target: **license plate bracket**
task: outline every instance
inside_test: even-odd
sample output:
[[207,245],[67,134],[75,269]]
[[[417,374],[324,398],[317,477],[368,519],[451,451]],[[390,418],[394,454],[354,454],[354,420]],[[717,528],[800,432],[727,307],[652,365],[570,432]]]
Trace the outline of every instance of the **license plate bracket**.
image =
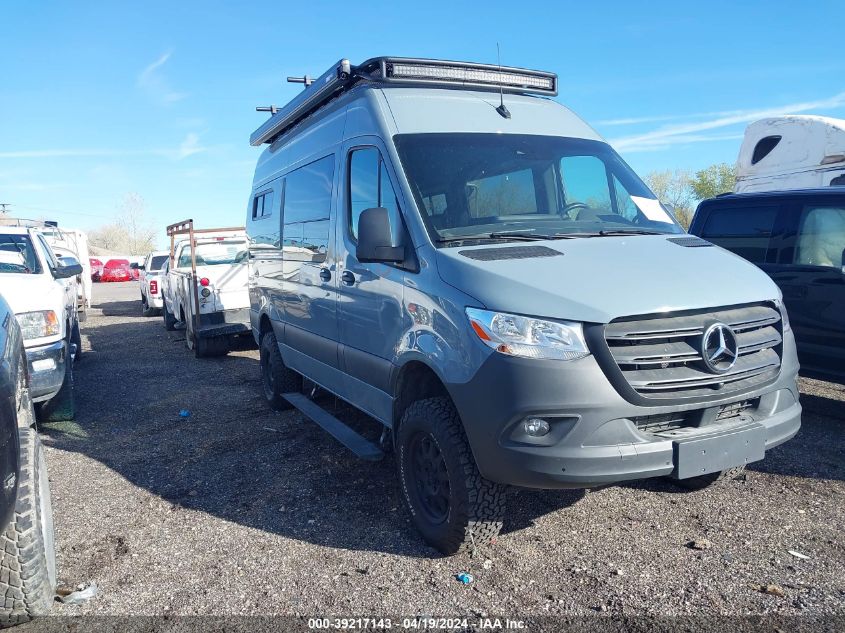
[[725,470],[763,459],[765,451],[766,428],[755,421],[740,426],[736,426],[714,433],[703,435],[693,435],[673,440],[673,453],[675,469],[673,473],[674,478],[683,479]]

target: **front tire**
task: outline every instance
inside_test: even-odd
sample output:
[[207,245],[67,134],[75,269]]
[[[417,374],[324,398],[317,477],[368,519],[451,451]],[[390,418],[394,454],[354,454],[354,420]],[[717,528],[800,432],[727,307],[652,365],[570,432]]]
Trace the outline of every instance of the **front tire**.
[[55,545],[49,483],[43,448],[36,430],[22,426],[19,430],[20,456],[20,476],[14,518],[2,536],[3,548],[0,560],[0,592],[4,598],[0,610],[0,625],[6,626],[28,621],[34,617],[48,614],[55,594],[56,578]]
[[68,355],[65,365],[65,374],[64,381],[59,392],[48,401],[40,405],[40,419],[49,422],[74,420],[76,411],[73,369],[73,363]]
[[83,353],[82,348],[81,332],[80,327],[78,322],[74,324],[73,329],[71,335],[70,343],[76,346],[76,350],[74,358],[74,362],[81,361]]
[[499,534],[506,505],[506,487],[483,478],[477,468],[458,414],[450,400],[444,396],[416,401],[403,414],[397,437],[397,464],[404,495],[415,525],[427,542],[444,554],[449,555],[468,550],[489,542]]
[[285,366],[274,332],[270,331],[263,335],[260,342],[260,363],[262,379],[263,392],[266,400],[272,409],[279,411],[290,409],[292,405],[283,397],[283,393],[298,392],[302,390],[302,377],[296,372]]

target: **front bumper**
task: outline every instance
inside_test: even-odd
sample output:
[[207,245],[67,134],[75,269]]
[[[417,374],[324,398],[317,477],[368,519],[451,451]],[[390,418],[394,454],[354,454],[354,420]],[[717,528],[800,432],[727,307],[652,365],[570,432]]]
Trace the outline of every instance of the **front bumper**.
[[67,343],[62,340],[55,343],[26,349],[26,353],[30,378],[30,391],[33,402],[41,402],[51,399],[60,390],[65,378],[66,364],[70,361]]
[[[662,476],[685,478],[717,471],[762,459],[764,451],[792,438],[800,427],[801,409],[796,381],[798,363],[793,344],[785,346],[780,374],[771,384],[740,395],[734,394],[702,404],[677,404],[670,406],[639,406],[625,400],[610,383],[592,355],[574,362],[542,361],[509,357],[496,353],[490,355],[470,382],[448,386],[458,410],[481,475],[499,483],[538,488],[584,488],[628,480]],[[651,433],[638,427],[632,419],[685,411],[700,424],[671,431]],[[530,437],[523,430],[523,420],[531,415],[547,420],[552,428],[545,437]],[[715,415],[724,405],[751,400],[756,404],[736,416],[715,422]]]

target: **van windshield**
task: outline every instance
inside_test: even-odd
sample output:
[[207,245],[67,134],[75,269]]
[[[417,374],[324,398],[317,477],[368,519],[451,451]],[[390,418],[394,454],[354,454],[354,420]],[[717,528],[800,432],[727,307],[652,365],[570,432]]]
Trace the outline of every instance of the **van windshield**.
[[618,234],[671,234],[683,232],[671,215],[609,145],[600,141],[531,135],[471,133],[427,133],[394,136],[394,140],[406,175],[432,239],[439,244],[462,240],[522,238],[531,239]]
[[0,235],[0,273],[13,273],[38,274],[42,272],[41,265],[29,237],[25,235],[7,235]]

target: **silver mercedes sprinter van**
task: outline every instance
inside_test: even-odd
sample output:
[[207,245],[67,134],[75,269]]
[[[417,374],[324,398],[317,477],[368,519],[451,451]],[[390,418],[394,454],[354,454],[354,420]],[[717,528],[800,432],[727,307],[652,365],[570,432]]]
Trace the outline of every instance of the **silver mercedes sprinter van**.
[[[355,66],[343,59],[267,120],[251,137],[252,146],[267,145],[257,162],[249,206],[251,326],[258,344],[265,396],[273,408],[296,407],[362,457],[376,460],[389,445],[395,449],[400,483],[416,526],[427,541],[447,554],[492,538],[501,527],[507,485],[550,488],[589,487],[662,475],[699,488],[733,473],[795,435],[800,425],[795,344],[777,286],[753,264],[683,231],[638,177],[594,130],[556,101],[557,77],[551,73],[462,62],[382,57]],[[350,429],[305,395],[306,386],[324,389],[370,415],[383,426],[381,447]]]

